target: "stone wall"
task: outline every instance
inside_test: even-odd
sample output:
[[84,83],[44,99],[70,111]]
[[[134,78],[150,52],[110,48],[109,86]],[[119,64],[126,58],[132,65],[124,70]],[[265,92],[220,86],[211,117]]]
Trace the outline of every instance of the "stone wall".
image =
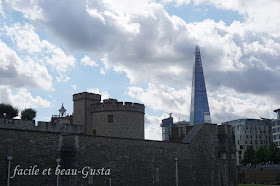
[[[144,114],[139,112],[131,112],[125,111],[127,112],[119,111],[104,111],[102,112],[94,112],[90,115],[92,115],[92,129],[96,130],[96,135],[101,136],[121,137],[124,138],[144,139]],[[112,115],[113,117],[113,123],[108,123],[108,115]]]
[[[0,174],[0,185],[5,185],[7,178],[7,161],[6,156],[13,155],[12,173],[15,166],[19,165],[23,168],[28,168],[33,165],[37,165],[40,170],[51,168],[54,170],[56,166],[56,158],[60,157],[62,160],[61,164],[66,168],[76,168],[79,170],[86,166],[97,169],[101,168],[110,169],[111,176],[96,176],[84,178],[82,174],[74,176],[61,176],[60,181],[61,185],[92,185],[108,185],[111,178],[112,185],[175,185],[175,158],[178,158],[178,169],[179,185],[211,185],[215,186],[220,185],[236,185],[236,164],[233,156],[235,149],[231,128],[228,126],[221,126],[205,124],[203,125],[196,125],[189,133],[190,137],[186,139],[187,143],[172,143],[168,142],[118,138],[108,137],[97,137],[85,135],[61,135],[58,133],[52,133],[29,131],[25,131],[10,129],[0,129],[0,161],[1,165]],[[21,176],[11,179],[11,185],[15,186],[34,185],[55,185],[56,177],[53,172],[50,176]]]
[[36,126],[35,124],[35,120],[19,120],[15,119],[11,120],[0,118],[0,129],[11,129],[24,130],[35,131],[50,132],[65,133],[76,134],[80,134],[84,133],[84,128],[82,125],[62,124],[57,124],[49,122],[45,122],[39,121]]
[[[86,135],[62,135],[58,133],[52,133],[28,131],[24,131],[12,129],[0,129],[0,161],[1,165],[0,174],[0,185],[5,185],[7,178],[7,155],[14,155],[12,171],[16,165],[27,168],[32,165],[36,165],[41,169],[50,168],[55,169],[56,165],[56,158],[60,157],[62,161],[61,163],[63,167],[81,170],[86,166],[97,169],[101,168],[110,169],[110,175],[89,176],[85,178],[80,174],[73,176],[61,176],[60,181],[61,185],[96,185],[109,185],[109,178],[113,185],[175,185],[176,180],[175,175],[175,158],[178,158],[178,177],[179,185],[190,185],[194,186],[201,185],[213,186],[226,185],[237,185],[235,168],[236,166],[234,154],[235,148],[231,128],[228,126],[222,126],[205,124],[203,125],[195,125],[190,131],[184,143],[176,143],[135,139],[128,139],[109,137],[102,137]],[[21,176],[11,179],[11,185],[15,186],[34,185],[55,185],[57,177],[53,174],[49,176]]]
[[238,173],[238,183],[245,184],[260,184],[275,185],[279,185],[280,183],[280,171],[278,170],[239,170]]

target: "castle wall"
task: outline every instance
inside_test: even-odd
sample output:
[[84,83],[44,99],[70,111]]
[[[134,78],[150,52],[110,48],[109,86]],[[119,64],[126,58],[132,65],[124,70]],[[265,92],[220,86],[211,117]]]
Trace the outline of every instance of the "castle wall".
[[45,122],[39,121],[36,126],[35,124],[35,120],[16,120],[18,119],[11,120],[0,118],[0,129],[9,129],[24,130],[35,131],[50,132],[65,133],[76,134],[80,134],[84,133],[84,126],[80,125],[64,124],[57,124],[49,122]]
[[[109,185],[109,177],[114,185],[175,185],[175,158],[178,158],[178,169],[179,185],[205,185],[209,186],[230,185],[237,185],[236,181],[235,160],[231,155],[235,152],[234,140],[229,126],[221,126],[205,124],[201,126],[196,126],[188,133],[192,136],[188,139],[188,143],[174,143],[158,141],[152,141],[136,139],[128,139],[108,137],[102,137],[86,135],[61,135],[54,133],[14,130],[16,129],[0,129],[0,161],[1,165],[0,174],[0,185],[5,185],[7,176],[7,155],[14,155],[12,169],[19,164],[23,167],[27,168],[32,165],[37,165],[39,169],[50,168],[55,169],[56,165],[55,159],[59,156],[62,158],[62,164],[71,168],[76,168],[79,170],[86,166],[93,168],[101,168],[110,169],[111,176],[96,176],[84,178],[79,174],[76,176],[61,176],[61,185],[88,185],[93,177],[93,185]],[[21,176],[11,179],[11,185],[15,186],[20,185],[55,185],[57,177],[53,174],[49,176]]]

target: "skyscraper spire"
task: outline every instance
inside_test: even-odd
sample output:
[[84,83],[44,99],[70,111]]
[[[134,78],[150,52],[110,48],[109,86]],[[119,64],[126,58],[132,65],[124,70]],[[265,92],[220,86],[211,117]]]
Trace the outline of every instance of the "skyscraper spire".
[[194,53],[195,59],[194,67],[193,67],[192,88],[191,100],[190,117],[190,125],[193,125],[201,123],[211,123],[210,111],[209,108],[206,89],[204,76],[203,71],[201,58],[200,53],[200,49],[198,45],[197,45]]

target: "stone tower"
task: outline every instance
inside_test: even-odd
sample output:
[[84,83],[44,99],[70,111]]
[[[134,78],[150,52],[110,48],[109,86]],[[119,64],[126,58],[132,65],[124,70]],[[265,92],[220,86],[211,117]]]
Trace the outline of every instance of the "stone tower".
[[209,108],[206,89],[205,82],[202,65],[202,64],[199,45],[198,47],[197,45],[194,53],[195,61],[193,69],[192,86],[191,102],[190,115],[190,125],[193,125],[201,123],[211,123],[210,111]]
[[145,107],[143,104],[128,102],[119,102],[115,99],[106,99],[101,102],[101,95],[92,93],[82,92],[84,93],[73,94],[73,101],[74,104],[73,109],[73,124],[79,125],[83,125],[85,130],[85,134],[91,135],[112,137],[129,138],[140,139],[144,139],[144,121]]
[[79,125],[83,125],[85,129],[85,131],[86,135],[89,131],[88,126],[90,125],[91,121],[91,117],[90,106],[95,103],[100,103],[101,99],[101,95],[92,93],[84,92],[82,93],[74,94],[73,97],[73,124]]
[[119,102],[115,99],[107,99],[100,103],[96,103],[91,106],[91,112],[92,120],[91,125],[87,128],[90,128],[92,132],[87,134],[94,134],[98,136],[104,136],[125,138],[144,139],[144,121],[145,107],[143,104],[128,102]]

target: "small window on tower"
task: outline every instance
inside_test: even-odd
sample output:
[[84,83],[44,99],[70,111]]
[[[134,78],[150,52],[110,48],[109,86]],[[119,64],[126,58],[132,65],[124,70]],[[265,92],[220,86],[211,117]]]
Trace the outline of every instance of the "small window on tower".
[[113,123],[113,115],[109,114],[111,115],[108,115],[108,123]]

